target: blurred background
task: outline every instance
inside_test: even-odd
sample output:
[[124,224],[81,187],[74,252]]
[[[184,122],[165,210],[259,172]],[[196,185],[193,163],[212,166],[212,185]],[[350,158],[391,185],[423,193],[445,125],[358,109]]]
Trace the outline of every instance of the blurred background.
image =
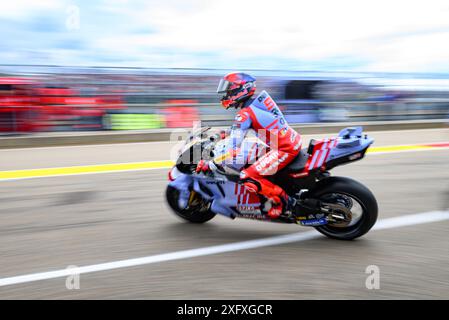
[[[2,65],[0,71],[0,130],[4,135],[49,131],[110,130],[135,130],[186,127],[191,127],[194,121],[202,120],[204,126],[226,126],[232,122],[234,112],[227,111],[220,107],[219,98],[215,92],[218,81],[229,70],[183,69],[168,69],[65,67]],[[250,72],[258,78],[258,87],[269,91],[283,110],[289,123],[294,124],[328,122],[380,121],[432,119],[439,120],[447,118],[449,114],[449,75],[427,74],[391,74],[328,72],[298,72],[254,70]]]
[[[379,0],[371,1],[349,0],[164,0],[13,0],[0,3],[0,299],[95,299],[102,298],[119,299],[237,299],[449,299],[449,184],[449,0]],[[213,246],[314,232],[297,226],[218,218],[203,225],[184,224],[175,218],[166,204],[167,173],[178,147],[178,128],[189,128],[199,119],[203,126],[229,126],[236,112],[222,109],[216,91],[220,78],[230,71],[246,72],[256,77],[258,90],[268,90],[282,109],[289,123],[302,134],[304,148],[311,140],[328,138],[344,127],[360,124],[375,142],[364,160],[332,170],[332,175],[350,177],[366,185],[375,194],[379,205],[379,225],[389,225],[395,228],[373,230],[355,242],[339,242],[319,236],[312,240],[112,270],[82,274],[80,290],[68,290],[65,277],[36,281],[32,274],[65,269],[68,265],[89,266]],[[367,266],[379,266],[381,289],[372,291],[366,287]],[[25,283],[7,282],[10,277],[25,276]]]
[[276,99],[291,124],[335,122],[447,119],[449,107],[449,5],[444,1],[434,1],[429,5],[419,2],[396,2],[378,1],[361,5],[358,1],[346,1],[336,4],[329,1],[302,2],[294,7],[287,1],[273,4],[269,1],[248,2],[226,1],[128,1],[124,0],[98,1],[45,0],[39,2],[20,0],[0,5],[0,26],[3,36],[0,46],[0,135],[55,131],[103,130],[127,130],[190,127],[192,122],[201,119],[205,125],[228,125],[234,114],[220,108],[215,90],[220,77],[231,71],[244,71],[257,76],[259,88],[268,90]]

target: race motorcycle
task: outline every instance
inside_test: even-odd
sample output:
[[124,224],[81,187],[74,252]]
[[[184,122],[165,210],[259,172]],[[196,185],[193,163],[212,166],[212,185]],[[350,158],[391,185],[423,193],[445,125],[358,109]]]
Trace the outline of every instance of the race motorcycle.
[[[291,212],[282,215],[276,219],[271,219],[267,215],[271,202],[262,196],[246,189],[244,185],[239,183],[239,174],[242,169],[257,158],[258,152],[253,151],[264,143],[253,137],[245,138],[240,154],[231,156],[229,151],[232,145],[230,138],[218,139],[217,135],[208,136],[207,132],[210,128],[201,129],[189,136],[180,151],[175,165],[169,172],[169,183],[166,190],[166,200],[171,209],[181,218],[194,223],[205,223],[220,214],[232,219],[241,218],[283,223],[295,223],[299,225],[313,227],[324,235],[334,239],[351,240],[366,234],[376,222],[378,213],[377,201],[369,189],[357,181],[344,177],[331,176],[329,170],[335,167],[362,159],[374,140],[364,133],[361,126],[342,129],[337,137],[320,140],[311,140],[308,147],[301,150],[298,156],[289,165],[268,178],[281,187],[292,197],[297,199],[296,204]],[[213,160],[217,169],[208,174],[196,173],[195,170],[199,159]],[[225,160],[233,157],[243,160],[240,165]]]

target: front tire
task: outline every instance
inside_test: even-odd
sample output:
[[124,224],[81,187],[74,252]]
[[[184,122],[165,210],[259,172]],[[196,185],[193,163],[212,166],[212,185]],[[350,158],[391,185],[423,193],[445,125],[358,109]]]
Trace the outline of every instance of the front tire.
[[[316,227],[316,230],[330,238],[342,240],[352,240],[362,236],[368,232],[373,227],[377,220],[378,214],[378,207],[376,199],[370,190],[359,182],[348,178],[340,177],[330,177],[320,181],[317,187],[313,193],[313,197],[319,199],[324,202],[328,201],[330,195],[342,195],[342,197],[351,198],[355,200],[361,209],[362,213],[358,220],[355,224],[344,227],[338,227],[331,224]],[[352,210],[353,202],[347,205],[348,209]]]
[[181,218],[188,221],[192,223],[204,223],[214,218],[216,214],[205,208],[204,203],[200,203],[194,206],[190,206],[189,208],[185,209],[181,209],[178,204],[179,194],[179,190],[171,186],[167,186],[166,193],[166,199],[168,204],[175,214]]

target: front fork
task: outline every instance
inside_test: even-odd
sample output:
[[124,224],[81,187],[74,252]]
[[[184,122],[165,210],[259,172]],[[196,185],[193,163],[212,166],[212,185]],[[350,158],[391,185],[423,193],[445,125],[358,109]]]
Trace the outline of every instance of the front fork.
[[193,195],[194,197],[193,190],[192,192],[188,189],[184,190],[184,189],[180,191],[178,201],[178,205],[181,210],[187,209],[191,203],[192,199]]
[[175,165],[169,172],[168,176],[170,183],[168,183],[179,191],[178,205],[181,210],[187,209],[190,204],[192,200],[192,194],[191,189],[192,179],[189,175],[183,174],[178,170]]
[[178,205],[181,210],[187,209],[194,202],[197,197],[201,197],[203,199],[208,202],[213,198],[202,190],[198,180],[192,178],[192,176],[187,174],[178,173],[175,166],[169,173],[170,185],[175,188],[179,191]]

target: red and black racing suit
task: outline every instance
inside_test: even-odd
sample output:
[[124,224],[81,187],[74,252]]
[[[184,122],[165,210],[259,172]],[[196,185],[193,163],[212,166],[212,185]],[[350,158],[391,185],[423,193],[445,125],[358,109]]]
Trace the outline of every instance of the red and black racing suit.
[[261,157],[253,164],[241,172],[240,178],[244,185],[250,190],[261,194],[276,203],[279,203],[288,197],[282,188],[264,177],[275,174],[277,171],[287,166],[300,152],[302,143],[300,135],[288,125],[280,109],[266,91],[262,91],[255,99],[249,100],[237,114],[229,136],[235,141],[234,148],[239,148],[248,130],[253,128],[256,132],[258,137],[264,141],[269,147],[268,152]]

